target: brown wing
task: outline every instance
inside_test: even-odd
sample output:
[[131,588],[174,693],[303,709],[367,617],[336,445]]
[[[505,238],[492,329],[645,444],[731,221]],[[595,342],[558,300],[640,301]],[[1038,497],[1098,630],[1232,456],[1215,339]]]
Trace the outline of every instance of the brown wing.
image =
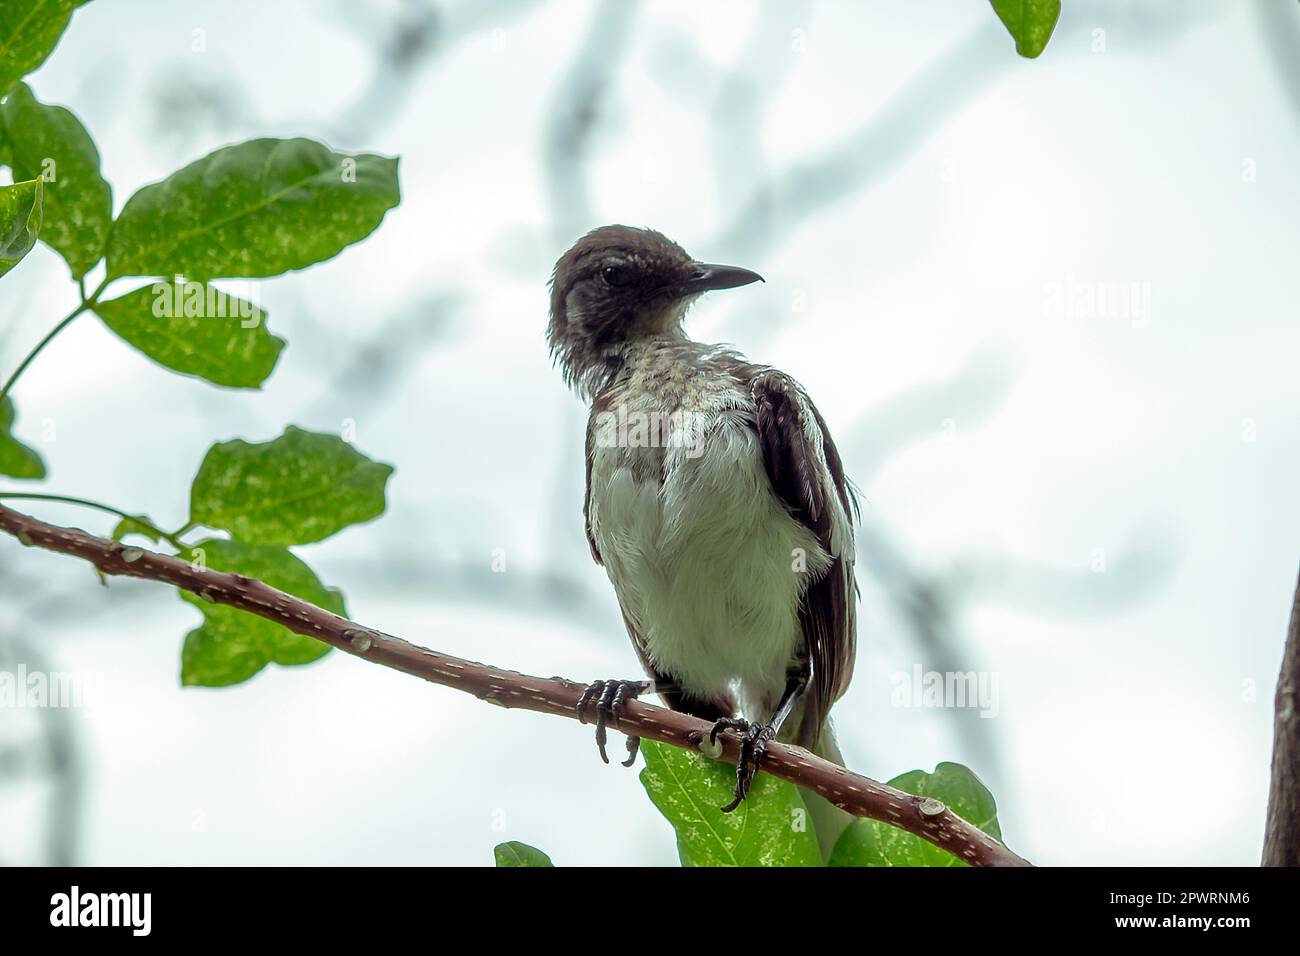
[[831,705],[847,690],[852,674],[855,652],[855,601],[857,589],[853,571],[852,519],[857,513],[857,502],[833,442],[818,411],[793,379],[777,371],[763,370],[752,379],[751,389],[756,409],[756,423],[765,469],[774,492],[793,516],[816,536],[819,544],[834,557],[830,567],[807,587],[800,606],[800,621],[812,670],[799,743],[810,748],[815,746]]

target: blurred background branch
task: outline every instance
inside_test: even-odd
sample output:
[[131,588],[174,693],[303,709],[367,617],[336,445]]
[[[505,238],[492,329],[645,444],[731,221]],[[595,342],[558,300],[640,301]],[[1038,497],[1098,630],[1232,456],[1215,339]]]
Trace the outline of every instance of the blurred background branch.
[[1300,580],[1298,580],[1292,607],[1275,699],[1275,724],[1271,779],[1262,862],[1264,866],[1300,866]]

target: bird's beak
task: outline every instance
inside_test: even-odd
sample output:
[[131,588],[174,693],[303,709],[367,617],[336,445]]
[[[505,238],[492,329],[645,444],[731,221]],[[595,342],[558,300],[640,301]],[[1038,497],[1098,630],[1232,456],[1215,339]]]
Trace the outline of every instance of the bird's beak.
[[761,275],[748,269],[727,265],[696,263],[694,274],[681,285],[682,295],[691,295],[708,291],[730,289],[750,284],[757,281],[765,281]]

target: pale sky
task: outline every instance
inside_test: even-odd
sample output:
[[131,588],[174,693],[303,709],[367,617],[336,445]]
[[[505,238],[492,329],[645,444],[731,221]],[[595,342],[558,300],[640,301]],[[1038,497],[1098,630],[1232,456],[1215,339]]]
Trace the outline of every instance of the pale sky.
[[[300,551],[362,622],[434,648],[530,673],[583,679],[640,676],[604,571],[589,561],[581,527],[581,407],[550,366],[543,337],[550,264],[581,231],[608,221],[657,227],[701,258],[757,268],[768,283],[702,301],[686,326],[795,374],[818,402],[866,499],[858,664],[854,684],[833,715],[850,766],[879,780],[949,759],[969,764],[994,790],[1007,844],[1040,864],[1257,864],[1262,843],[1275,682],[1297,569],[1300,469],[1299,295],[1300,91],[1275,66],[1273,41],[1300,55],[1300,7],[1287,2],[1069,3],[1044,56],[1023,61],[985,3],[650,3],[586,60],[614,59],[579,177],[546,172],[544,146],[596,7],[590,1],[484,4],[480,22],[357,109],[374,72],[383,3],[94,1],[79,11],[53,57],[28,80],[39,98],[71,107],[95,136],[116,201],[222,144],[262,135],[305,136],[400,157],[403,201],[369,240],[302,274],[227,286],[261,305],[289,347],[263,392],[231,392],[166,373],[86,316],[42,355],[15,391],[20,435],[44,455],[52,475],[39,490],[98,498],[179,527],[194,469],[214,440],[271,438],[291,423],[326,432],[355,419],[360,450],[395,467],[386,517]],[[0,556],[44,582],[48,595],[0,585],[0,630],[39,644],[58,669],[103,676],[103,702],[71,715],[85,768],[80,862],[95,864],[319,863],[490,864],[495,843],[516,839],[541,847],[560,865],[676,865],[673,837],[631,771],[599,762],[588,727],[495,707],[338,654],[219,691],[179,687],[179,645],[199,614],[161,586],[117,581],[101,592],[89,567],[0,540]],[[949,593],[960,668],[997,678],[996,716],[894,706],[898,676],[932,665],[883,586],[882,547],[899,552],[916,575]],[[42,246],[3,282],[0,361],[7,370],[76,300],[62,261]],[[42,790],[0,780],[0,857],[31,858]],[[103,532],[112,521],[49,505],[32,512]],[[770,219],[741,216],[770,177]],[[52,613],[71,594],[81,613]]]

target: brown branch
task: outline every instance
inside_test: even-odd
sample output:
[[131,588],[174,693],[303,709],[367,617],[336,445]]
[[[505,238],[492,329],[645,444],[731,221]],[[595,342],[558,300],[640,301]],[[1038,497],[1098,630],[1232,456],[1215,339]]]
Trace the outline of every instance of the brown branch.
[[[0,505],[0,528],[27,545],[82,558],[107,575],[128,576],[167,583],[212,602],[239,608],[372,662],[439,684],[461,690],[495,704],[577,719],[576,707],[585,685],[559,678],[538,678],[438,653],[355,623],[246,576],[198,567],[182,559],[95,537],[83,531],[49,524]],[[832,764],[797,746],[773,743],[768,747],[762,770],[815,792],[851,814],[885,822],[913,834],[976,866],[1025,866],[1029,863],[934,799],[912,796]],[[629,702],[617,726],[620,731],[684,748],[697,749],[711,725],[697,718],[637,701]],[[722,758],[734,764],[738,754],[738,740],[726,733]]]
[[1271,781],[1262,866],[1300,866],[1300,712],[1300,582],[1298,580],[1275,698],[1275,731]]

